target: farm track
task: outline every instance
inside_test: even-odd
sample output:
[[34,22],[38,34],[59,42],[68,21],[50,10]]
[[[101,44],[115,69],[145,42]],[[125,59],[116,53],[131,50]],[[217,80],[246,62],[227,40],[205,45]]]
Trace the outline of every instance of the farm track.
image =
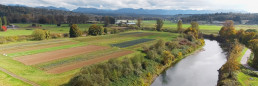
[[243,56],[241,60],[241,63],[244,67],[253,71],[258,72],[258,70],[257,70],[254,68],[248,65],[248,59],[250,56],[252,52],[250,49],[248,49]]
[[41,86],[39,85],[38,84],[26,79],[19,76],[5,69],[0,67],[0,71],[2,71],[11,76],[22,81],[34,86]]
[[0,51],[3,55],[4,53],[7,54],[12,53],[25,51],[34,50],[46,48],[54,47],[63,45],[67,45],[76,44],[76,42],[61,42],[61,43],[47,44],[42,45],[30,46],[26,47],[16,48],[8,49]]
[[113,58],[121,57],[122,56],[133,53],[133,51],[121,51],[119,52],[114,53],[107,55],[106,55],[96,58],[84,61],[79,62],[72,64],[59,67],[58,67],[54,69],[48,70],[47,73],[51,73],[55,74],[64,72],[72,70],[83,67],[84,66],[85,66],[97,63],[103,61]]
[[16,60],[25,64],[26,65],[32,65],[41,63],[55,60],[64,58],[77,55],[82,54],[83,54],[96,51],[101,50],[107,49],[110,47],[97,46],[93,45],[90,45],[82,47],[77,47],[66,49],[65,49],[54,51],[42,53],[31,55],[23,56],[15,58],[13,59]]

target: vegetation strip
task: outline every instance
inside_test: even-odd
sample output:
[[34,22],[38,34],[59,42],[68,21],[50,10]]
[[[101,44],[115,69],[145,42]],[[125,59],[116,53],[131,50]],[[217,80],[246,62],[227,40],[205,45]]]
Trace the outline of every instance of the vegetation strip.
[[2,71],[15,78],[27,83],[32,85],[35,86],[41,86],[39,85],[38,84],[26,79],[19,76],[5,69],[0,67],[0,71]]
[[123,48],[131,46],[142,43],[155,40],[156,39],[136,39],[138,40],[134,40],[121,43],[114,44],[110,45],[113,46]]
[[0,51],[1,52],[5,54],[13,53],[18,52],[27,51],[41,49],[47,48],[60,46],[67,45],[76,44],[76,42],[63,42],[59,43],[52,44],[38,45],[32,46],[17,48],[4,50]]
[[84,43],[81,43],[77,44],[67,45],[61,46],[53,47],[41,49],[28,51],[14,53],[6,54],[11,57],[15,57],[29,55],[40,53],[53,51],[62,49],[66,49],[80,46],[84,46],[86,44]]
[[1,50],[6,49],[12,48],[23,47],[33,46],[43,44],[57,43],[61,42],[65,42],[68,40],[53,40],[49,41],[44,41],[34,42],[28,43],[24,44],[26,43],[22,44],[9,45],[1,47],[0,48]]
[[42,53],[31,55],[24,56],[15,58],[13,59],[19,61],[25,64],[26,65],[32,65],[41,63],[55,60],[68,57],[71,56],[77,55],[85,53],[93,52],[99,50],[107,49],[110,47],[106,47],[91,45],[83,47],[78,47],[66,49],[54,51],[50,52]]
[[72,64],[77,62],[82,61],[88,60],[100,57],[106,55],[117,52],[121,51],[121,49],[114,49],[110,48],[112,49],[100,50],[102,51],[93,52],[88,54],[84,54],[76,56],[70,57],[66,59],[65,57],[65,59],[61,59],[56,61],[49,62],[37,65],[36,66],[43,70],[49,70],[60,66]]
[[120,52],[114,53],[97,58],[93,59],[92,59],[85,61],[80,62],[73,64],[60,67],[50,70],[46,71],[49,73],[53,73],[57,74],[55,73],[60,73],[75,69],[80,68],[84,66],[93,64],[106,60],[113,58],[114,58],[126,55],[134,52],[132,51],[122,51]]

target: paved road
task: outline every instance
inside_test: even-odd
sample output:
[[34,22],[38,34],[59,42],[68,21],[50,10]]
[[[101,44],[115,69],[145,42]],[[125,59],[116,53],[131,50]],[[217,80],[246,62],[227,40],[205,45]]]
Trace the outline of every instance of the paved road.
[[31,81],[21,77],[5,69],[0,67],[0,71],[2,71],[8,74],[13,77],[22,81],[30,84],[34,86],[41,86]]
[[248,62],[248,58],[249,58],[251,54],[251,50],[249,49],[248,49],[243,56],[241,60],[241,64],[245,67],[256,72],[258,72],[258,70],[255,69],[249,66],[247,62]]

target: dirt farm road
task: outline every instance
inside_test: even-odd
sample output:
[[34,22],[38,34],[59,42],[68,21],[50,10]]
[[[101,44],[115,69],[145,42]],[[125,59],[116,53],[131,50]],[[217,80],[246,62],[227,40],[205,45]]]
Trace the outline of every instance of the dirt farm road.
[[0,67],[0,71],[2,71],[15,78],[27,83],[32,85],[35,86],[41,86],[37,84],[36,83],[21,77],[5,69]]
[[249,49],[248,49],[243,56],[241,60],[241,63],[244,67],[256,72],[258,72],[258,70],[255,69],[248,65],[248,58],[249,58],[251,54],[251,50]]

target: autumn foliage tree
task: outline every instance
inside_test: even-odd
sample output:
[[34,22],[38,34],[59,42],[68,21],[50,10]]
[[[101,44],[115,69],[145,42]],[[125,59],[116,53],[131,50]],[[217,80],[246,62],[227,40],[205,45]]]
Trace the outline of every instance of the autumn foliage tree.
[[191,35],[191,37],[194,37],[190,39],[198,39],[199,37],[199,24],[196,22],[191,22],[191,26],[184,31],[185,34]]
[[234,23],[232,20],[229,20],[225,21],[225,22],[223,26],[219,32],[219,36],[220,34],[221,38],[231,40],[231,41],[235,39],[233,38],[236,38],[236,35],[237,31],[235,30]]
[[77,25],[78,24],[72,24],[70,27],[70,29],[69,34],[71,38],[76,37],[82,36],[82,33]]

